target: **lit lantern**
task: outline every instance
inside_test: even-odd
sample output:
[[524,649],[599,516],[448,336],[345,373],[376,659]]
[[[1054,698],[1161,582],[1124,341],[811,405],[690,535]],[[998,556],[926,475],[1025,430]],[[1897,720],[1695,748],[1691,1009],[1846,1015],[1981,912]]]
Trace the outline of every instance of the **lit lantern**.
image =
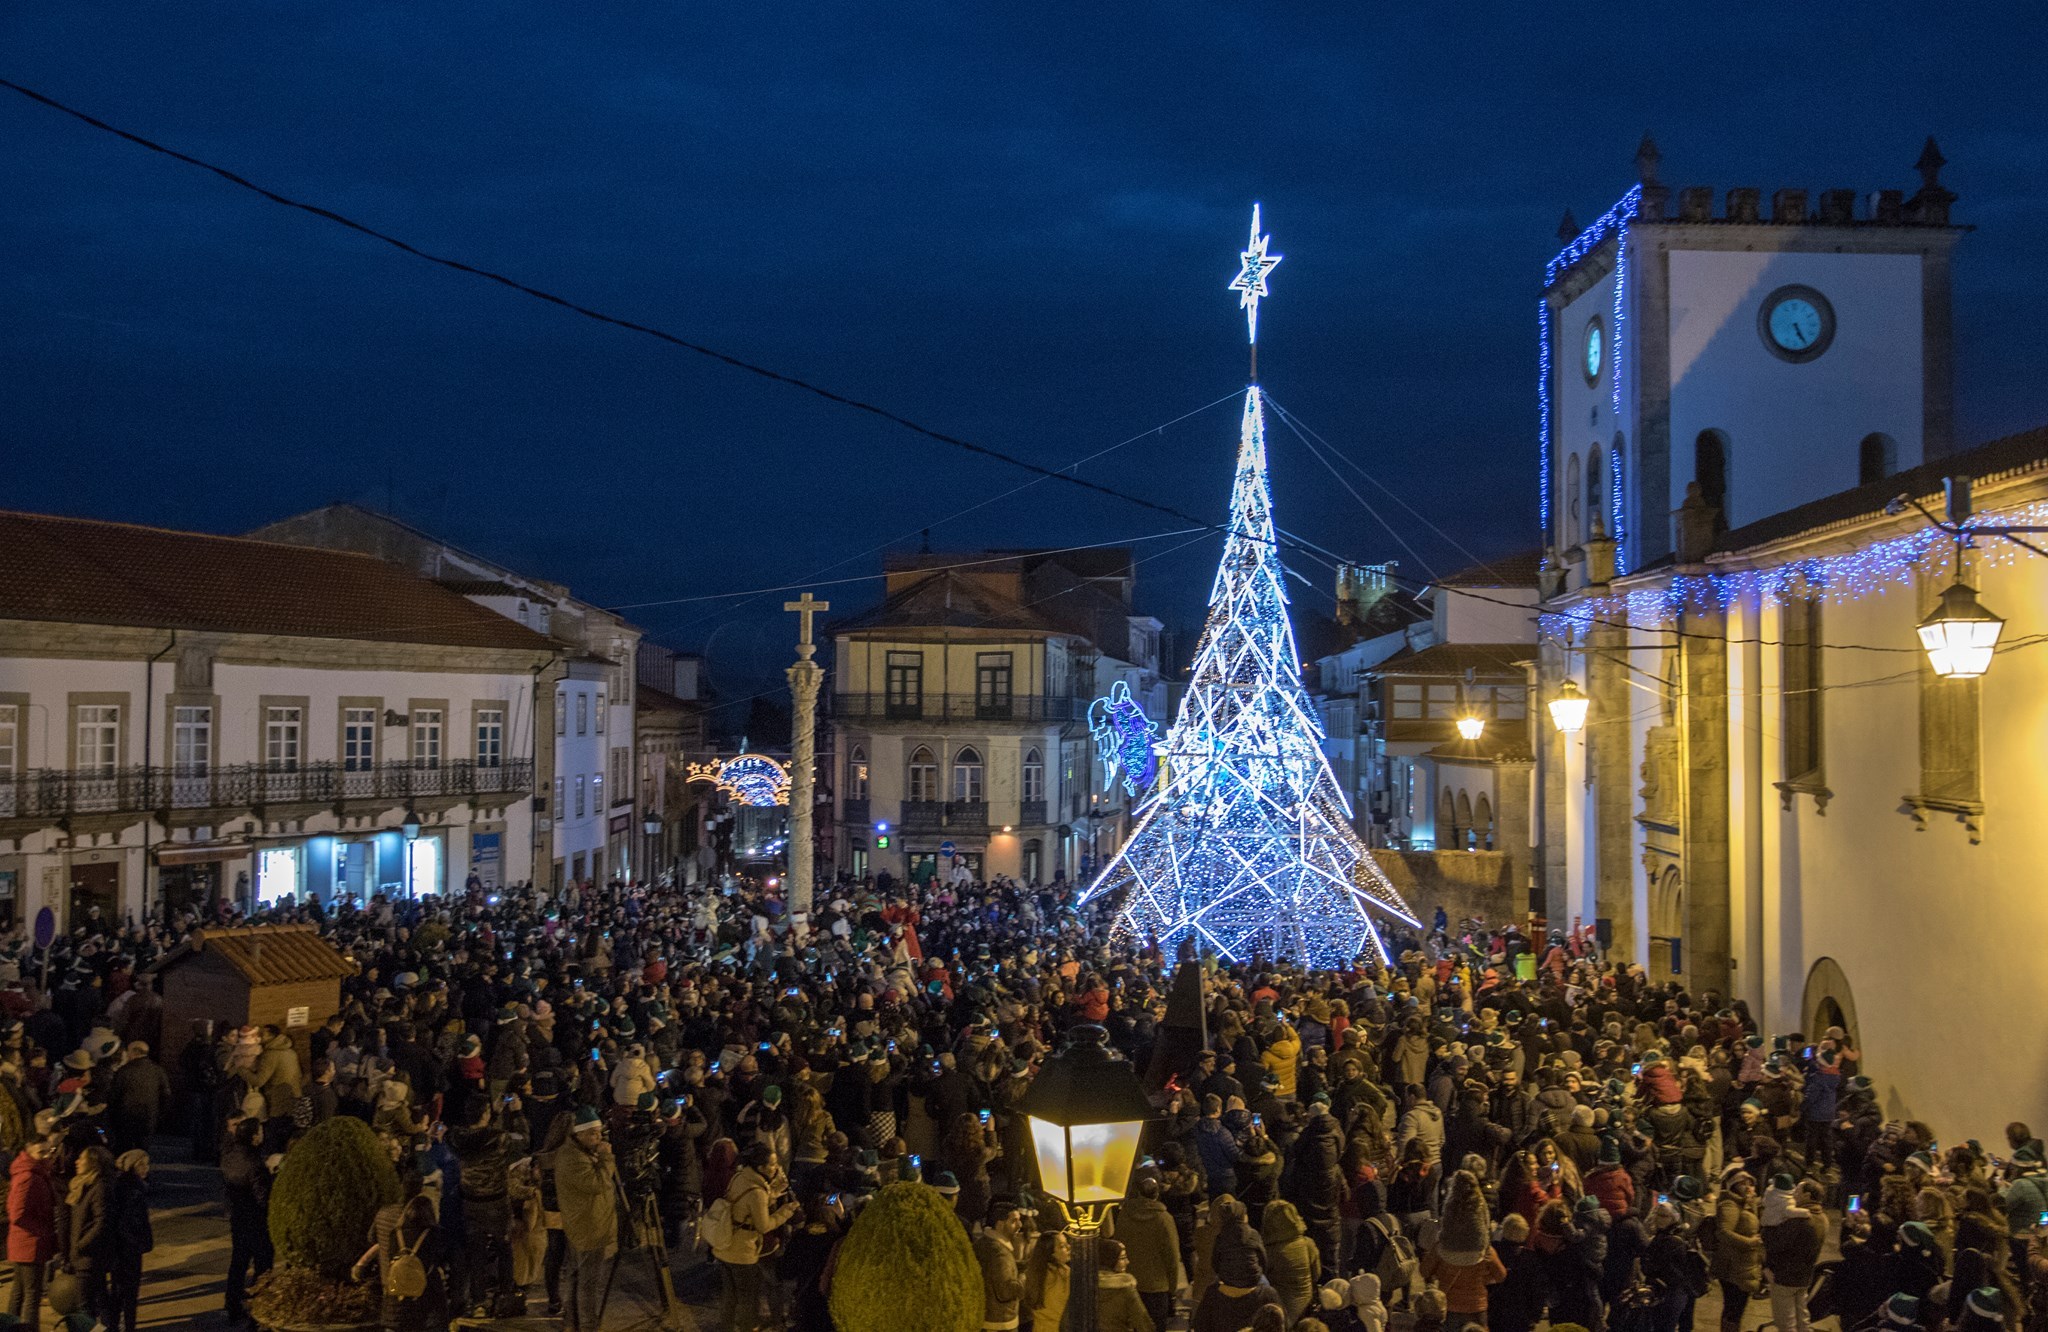
[[1042,1065],[1019,1107],[1028,1119],[1042,1191],[1065,1202],[1078,1221],[1125,1197],[1144,1126],[1156,1114],[1133,1067],[1108,1049],[1107,1034],[1100,1026],[1080,1025],[1069,1031],[1065,1047]]
[[1565,734],[1575,734],[1582,730],[1585,724],[1590,700],[1578,687],[1575,682],[1568,678],[1564,682],[1557,695],[1548,705],[1553,722],[1557,730]]
[[1920,622],[1917,632],[1937,677],[1969,680],[1986,674],[2005,622],[1980,604],[1973,589],[1958,580],[1945,590],[1937,606]]
[[1482,736],[1485,725],[1484,718],[1468,715],[1457,720],[1456,727],[1461,738],[1468,741],[1476,741]]

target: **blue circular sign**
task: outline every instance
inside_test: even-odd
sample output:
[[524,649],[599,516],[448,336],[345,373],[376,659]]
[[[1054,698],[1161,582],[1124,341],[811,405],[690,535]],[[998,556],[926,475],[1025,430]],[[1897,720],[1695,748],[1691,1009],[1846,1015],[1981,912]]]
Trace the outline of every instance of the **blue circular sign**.
[[954,856],[956,852],[956,847],[954,842],[949,840],[941,842],[939,850],[941,854],[950,858]]
[[34,943],[38,948],[47,949],[53,941],[56,933],[56,917],[52,908],[45,906],[38,911],[33,928]]

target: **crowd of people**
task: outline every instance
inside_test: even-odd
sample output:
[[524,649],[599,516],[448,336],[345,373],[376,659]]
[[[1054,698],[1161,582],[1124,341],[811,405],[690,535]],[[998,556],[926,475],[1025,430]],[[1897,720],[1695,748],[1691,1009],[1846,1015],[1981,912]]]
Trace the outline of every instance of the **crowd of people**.
[[[729,880],[702,888],[600,886],[270,911],[263,920],[311,922],[358,966],[337,1010],[305,1036],[252,1026],[193,1032],[170,1079],[157,1059],[163,1018],[149,970],[195,921],[120,930],[91,921],[43,958],[21,945],[0,958],[0,1148],[10,1154],[8,1312],[34,1328],[60,1282],[81,1326],[132,1327],[151,1235],[147,1188],[152,1140],[175,1129],[224,1177],[231,1238],[226,1313],[247,1320],[249,1282],[273,1263],[266,1217],[271,1180],[301,1134],[336,1115],[361,1119],[397,1167],[401,1198],[378,1213],[357,1268],[393,1332],[443,1329],[452,1318],[548,1311],[576,1332],[598,1332],[622,1249],[647,1251],[678,1274],[716,1272],[719,1328],[829,1331],[839,1243],[867,1200],[893,1181],[922,1180],[953,1208],[980,1267],[983,1329],[1051,1332],[1083,1300],[1108,1332],[1385,1332],[1385,1328],[1679,1332],[1709,1299],[1725,1332],[1739,1332],[1754,1301],[1781,1332],[1824,1319],[1891,1332],[2039,1332],[2048,1309],[2048,1175],[2040,1141],[2016,1122],[1998,1152],[1883,1115],[1846,1032],[1762,1033],[1742,1004],[1602,960],[1589,939],[1447,923],[1388,940],[1389,955],[1328,972],[1122,947],[1058,885],[843,883],[798,917],[761,883]],[[1101,1226],[1090,1290],[1057,1202],[1037,1190],[1029,1131],[1018,1108],[1038,1066],[1077,1028],[1095,1029],[1147,1079],[1157,1107],[1127,1194]]]

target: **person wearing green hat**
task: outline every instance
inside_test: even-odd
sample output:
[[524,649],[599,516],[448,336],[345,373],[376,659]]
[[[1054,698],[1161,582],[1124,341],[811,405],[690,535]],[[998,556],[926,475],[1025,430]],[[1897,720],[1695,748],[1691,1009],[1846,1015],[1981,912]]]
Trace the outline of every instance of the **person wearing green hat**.
[[618,1246],[617,1175],[611,1147],[604,1139],[603,1123],[596,1108],[579,1104],[573,1113],[569,1138],[555,1153],[556,1190],[567,1254],[563,1273],[564,1319],[571,1332],[599,1332],[601,1299],[607,1270]]
[[1763,1292],[1763,1245],[1754,1180],[1744,1171],[1734,1170],[1725,1181],[1715,1211],[1715,1243],[1709,1273],[1719,1283],[1724,1301],[1720,1324],[1724,1332],[1740,1332],[1743,1315],[1750,1298]]
[[1761,1218],[1765,1265],[1769,1272],[1769,1295],[1773,1318],[1781,1332],[1809,1332],[1806,1297],[1828,1233],[1819,1184],[1809,1180],[1795,1183],[1789,1174],[1781,1174],[1773,1179]]
[[2039,1149],[2028,1143],[2015,1150],[2009,1164],[2010,1179],[2002,1194],[2001,1201],[2006,1216],[2014,1260],[2013,1272],[2025,1271],[2029,1237],[2035,1233],[2043,1216],[2048,1216],[2048,1168]]

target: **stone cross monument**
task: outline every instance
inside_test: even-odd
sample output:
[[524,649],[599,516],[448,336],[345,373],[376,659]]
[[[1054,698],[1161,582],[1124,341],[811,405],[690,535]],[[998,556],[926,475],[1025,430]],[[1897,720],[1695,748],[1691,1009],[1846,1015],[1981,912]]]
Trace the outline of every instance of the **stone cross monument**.
[[793,741],[789,791],[790,829],[786,901],[791,912],[810,913],[813,895],[815,718],[816,703],[824,672],[814,661],[813,616],[830,609],[830,602],[816,601],[807,590],[798,601],[785,602],[784,609],[800,616],[800,635],[797,647],[798,660],[785,672],[793,695]]

